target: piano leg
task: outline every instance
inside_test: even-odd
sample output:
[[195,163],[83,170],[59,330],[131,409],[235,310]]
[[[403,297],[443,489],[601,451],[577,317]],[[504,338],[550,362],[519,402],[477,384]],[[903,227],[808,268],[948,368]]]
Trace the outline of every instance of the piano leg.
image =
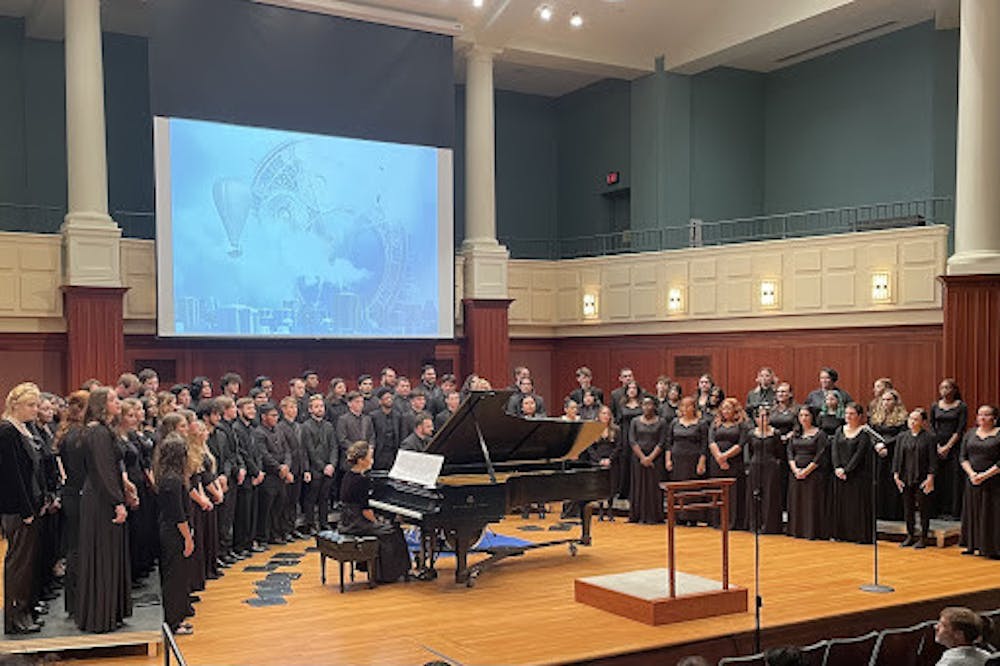
[[593,502],[582,502],[581,511],[581,536],[580,543],[587,546],[591,545],[591,526],[594,510]]

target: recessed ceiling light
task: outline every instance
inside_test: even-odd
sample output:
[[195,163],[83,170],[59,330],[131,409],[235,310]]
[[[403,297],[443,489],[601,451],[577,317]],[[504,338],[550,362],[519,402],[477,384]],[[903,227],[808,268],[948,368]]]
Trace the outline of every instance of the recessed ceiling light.
[[553,14],[552,8],[547,5],[542,5],[539,10],[539,15],[540,19],[544,21],[548,21],[552,18]]
[[570,18],[570,25],[575,28],[580,28],[583,24],[583,19],[578,12],[573,12]]
[[475,8],[479,8],[483,7],[484,1],[485,0],[473,0],[472,4]]

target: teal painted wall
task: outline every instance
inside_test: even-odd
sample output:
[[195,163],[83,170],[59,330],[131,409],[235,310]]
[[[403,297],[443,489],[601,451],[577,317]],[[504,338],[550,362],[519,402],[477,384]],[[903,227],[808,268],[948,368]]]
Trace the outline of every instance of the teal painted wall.
[[764,75],[732,69],[719,68],[691,78],[691,217],[707,220],[727,219],[759,214],[763,211],[765,174],[760,167],[764,160],[764,101],[765,82]]
[[934,25],[926,23],[770,74],[766,77],[765,178],[765,211],[771,213],[920,198],[933,195],[934,165],[933,109],[935,37]]
[[557,170],[558,193],[557,208],[557,232],[560,237],[586,236],[609,231],[612,204],[603,194],[607,189],[604,176],[611,171],[619,171],[622,176],[618,188],[630,187],[630,83],[622,80],[606,79],[555,100],[558,151]]
[[25,170],[24,92],[22,83],[23,73],[23,62],[20,36],[23,32],[23,21],[0,19],[0,202],[25,203],[27,186]]

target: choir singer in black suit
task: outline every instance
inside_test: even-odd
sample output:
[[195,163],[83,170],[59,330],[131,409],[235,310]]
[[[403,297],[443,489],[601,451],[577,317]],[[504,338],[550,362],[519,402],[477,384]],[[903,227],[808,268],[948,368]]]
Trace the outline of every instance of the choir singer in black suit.
[[[903,497],[904,518],[907,528],[907,537],[900,545],[905,547],[926,548],[929,532],[930,510],[929,495],[934,491],[934,480],[938,465],[935,438],[925,427],[927,419],[925,411],[920,407],[908,413],[907,429],[897,437],[893,463],[893,480]],[[921,528],[919,534],[915,533],[915,511],[920,512]]]

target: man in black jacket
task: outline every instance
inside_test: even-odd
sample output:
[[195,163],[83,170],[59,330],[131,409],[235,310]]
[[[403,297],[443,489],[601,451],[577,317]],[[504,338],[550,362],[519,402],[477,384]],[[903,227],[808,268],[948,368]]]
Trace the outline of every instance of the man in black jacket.
[[281,418],[276,428],[283,449],[289,451],[289,475],[286,479],[285,494],[282,517],[286,539],[302,539],[306,536],[297,529],[297,520],[303,483],[308,483],[312,475],[307,471],[305,450],[302,445],[300,425],[297,420],[298,414],[298,402],[296,396],[287,396],[280,401]]
[[257,502],[258,490],[264,478],[263,465],[263,454],[254,446],[252,435],[256,418],[256,406],[252,398],[244,397],[235,402],[238,416],[232,423],[232,429],[245,471],[243,479],[236,487],[236,508],[234,524],[234,551],[241,557],[249,556],[251,552],[262,552],[266,548],[256,543],[254,529],[257,519]]
[[265,543],[280,544],[288,543],[281,530],[282,526],[277,518],[282,510],[281,501],[289,471],[290,454],[283,449],[275,429],[279,419],[277,407],[272,403],[266,402],[259,409],[260,426],[252,431],[252,440],[254,449],[260,452],[262,457],[262,469],[265,475],[263,481],[260,485],[257,529],[258,543]]
[[394,462],[400,443],[406,432],[403,426],[403,417],[395,405],[393,392],[388,387],[380,387],[376,392],[379,402],[379,408],[373,412],[369,414],[375,434],[374,463],[373,468],[379,470],[389,470]]
[[325,405],[323,396],[315,393],[309,400],[309,419],[301,427],[303,446],[306,452],[308,461],[307,469],[311,477],[307,485],[303,507],[304,519],[304,527],[311,536],[321,530],[329,529],[330,500],[335,471],[338,464],[339,451],[334,426],[325,419]]

